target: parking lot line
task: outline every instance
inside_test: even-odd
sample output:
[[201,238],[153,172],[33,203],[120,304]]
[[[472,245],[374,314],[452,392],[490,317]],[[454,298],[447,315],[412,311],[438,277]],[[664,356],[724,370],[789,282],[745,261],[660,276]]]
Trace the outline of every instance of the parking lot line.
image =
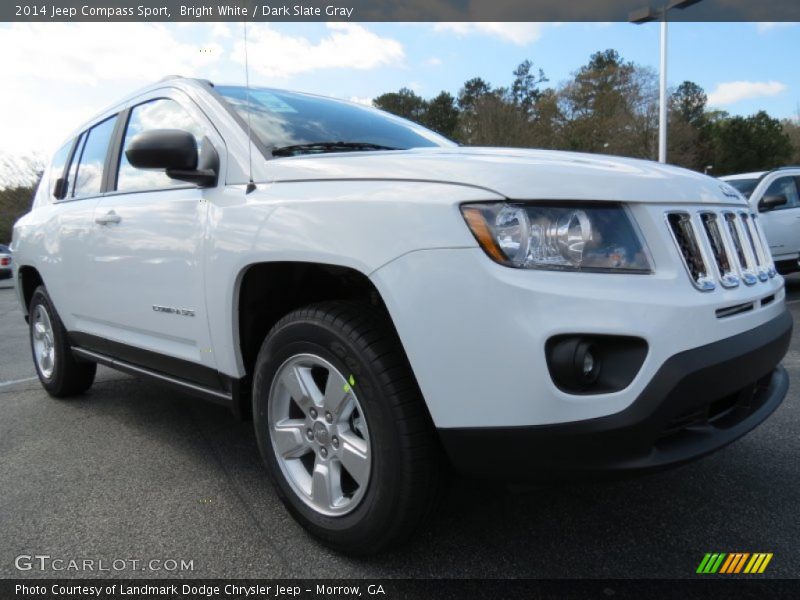
[[35,377],[31,377],[13,380],[8,381],[0,382],[0,388],[20,383],[23,383],[37,380],[39,378]]

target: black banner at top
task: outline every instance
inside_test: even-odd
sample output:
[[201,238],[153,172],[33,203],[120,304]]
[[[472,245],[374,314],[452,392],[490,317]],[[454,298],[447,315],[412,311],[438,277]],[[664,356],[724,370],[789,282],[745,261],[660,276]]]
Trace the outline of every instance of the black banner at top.
[[358,22],[381,21],[420,22],[552,22],[645,21],[666,18],[671,21],[800,21],[800,0],[225,0],[30,0],[4,0],[0,5],[0,21],[20,22],[119,21],[183,22],[238,21],[270,22],[285,21],[353,21]]

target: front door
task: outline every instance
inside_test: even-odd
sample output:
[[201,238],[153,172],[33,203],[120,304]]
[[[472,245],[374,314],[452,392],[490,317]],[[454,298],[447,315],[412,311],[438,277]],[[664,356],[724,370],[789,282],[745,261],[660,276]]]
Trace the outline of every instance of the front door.
[[773,195],[781,195],[786,197],[787,203],[767,212],[761,213],[760,218],[774,261],[796,260],[800,254],[800,201],[796,178],[791,176],[781,176],[774,180],[768,187],[762,197]]
[[121,145],[115,179],[109,186],[111,190],[97,204],[94,215],[95,228],[90,277],[99,300],[96,304],[93,329],[101,340],[89,340],[87,345],[128,362],[209,387],[219,387],[215,359],[211,350],[204,291],[205,235],[208,204],[205,197],[215,191],[172,179],[162,171],[136,169],[125,158],[125,149],[135,135],[146,130],[169,128],[187,130],[194,134],[199,146],[203,136],[209,136],[220,154],[221,144],[214,142],[211,129],[198,109],[176,90],[164,96],[146,100],[130,109]]

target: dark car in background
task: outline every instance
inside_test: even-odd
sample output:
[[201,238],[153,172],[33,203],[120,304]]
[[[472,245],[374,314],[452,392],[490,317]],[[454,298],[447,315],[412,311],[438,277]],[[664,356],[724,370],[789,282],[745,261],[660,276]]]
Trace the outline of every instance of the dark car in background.
[[10,249],[7,245],[0,244],[0,279],[6,279],[12,277],[12,254]]

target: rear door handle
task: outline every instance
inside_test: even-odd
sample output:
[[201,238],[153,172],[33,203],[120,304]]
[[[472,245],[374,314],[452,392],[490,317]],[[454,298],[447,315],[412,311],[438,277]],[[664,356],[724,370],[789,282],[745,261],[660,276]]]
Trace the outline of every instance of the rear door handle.
[[121,217],[115,213],[116,212],[112,210],[104,215],[96,218],[95,221],[99,225],[117,224],[121,222]]

